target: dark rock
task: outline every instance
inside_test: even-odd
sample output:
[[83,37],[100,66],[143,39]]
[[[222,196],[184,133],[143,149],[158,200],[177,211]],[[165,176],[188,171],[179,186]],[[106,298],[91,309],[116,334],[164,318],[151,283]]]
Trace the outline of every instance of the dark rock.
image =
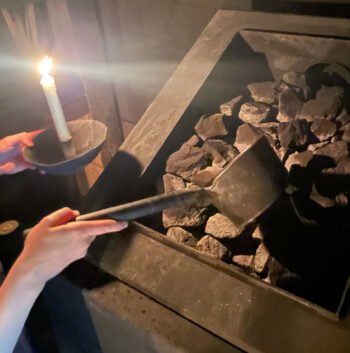
[[346,125],[341,128],[342,134],[342,139],[345,141],[350,142],[350,124],[348,124]]
[[350,121],[350,116],[345,108],[343,108],[341,112],[337,118],[336,117],[336,121],[343,125],[345,125],[349,123]]
[[271,109],[269,106],[263,103],[251,102],[249,102],[242,105],[239,113],[239,117],[243,122],[253,124],[258,124],[266,121],[269,117]]
[[340,77],[349,85],[350,85],[350,72],[343,66],[337,63],[332,63],[328,65],[323,71],[330,74],[336,74]]
[[220,105],[220,112],[225,115],[228,116],[232,116],[234,112],[237,107],[238,103],[242,100],[243,96],[241,94],[240,96],[236,97],[225,103]]
[[207,212],[206,208],[198,208],[197,205],[189,205],[184,207],[178,208],[171,208],[163,211],[163,224],[165,228],[174,227],[199,227],[204,225],[207,219]]
[[228,135],[228,130],[225,123],[225,115],[221,114],[216,114],[209,116],[202,116],[195,126],[195,130],[200,138],[204,141],[210,138]]
[[300,152],[296,152],[290,155],[289,156],[285,164],[286,169],[287,169],[289,172],[292,166],[293,165],[299,165],[302,167],[306,167],[310,161],[313,157],[313,153],[311,151],[307,150],[306,151]]
[[263,243],[261,243],[258,247],[256,251],[256,253],[254,257],[253,267],[254,271],[260,274],[265,274],[267,273],[269,257],[270,255],[268,251]]
[[302,106],[302,104],[298,97],[293,89],[289,88],[279,94],[279,112],[276,118],[278,121],[282,122],[286,122],[293,119],[300,113]]
[[247,87],[250,92],[252,97],[255,102],[259,102],[269,104],[273,104],[276,100],[275,94],[273,88],[273,82],[271,81],[265,81],[263,82],[257,82],[248,84]]
[[168,229],[167,233],[167,237],[191,247],[195,247],[198,241],[191,233],[180,227],[173,227]]
[[308,101],[304,104],[298,117],[304,119],[308,121],[313,121],[319,119],[334,119],[338,114],[340,107],[341,107],[340,92],[336,87],[327,87],[323,86],[318,92],[316,98]]
[[228,255],[228,249],[222,244],[217,240],[209,235],[206,235],[200,239],[197,244],[196,247],[197,250],[210,256],[216,258],[220,260],[224,260]]
[[185,142],[185,144],[192,147],[196,147],[200,144],[201,140],[200,139],[197,135],[193,135],[190,139]]
[[293,87],[298,91],[301,91],[304,98],[307,99],[310,93],[310,89],[307,84],[306,81],[305,76],[303,73],[293,72],[295,71],[291,71],[283,74],[282,79],[284,82]]
[[216,213],[216,214],[210,217],[209,218],[206,225],[205,230],[206,233],[218,238],[222,239],[223,238],[234,238],[238,236],[241,232],[227,217],[220,213]]
[[263,240],[263,236],[262,231],[260,225],[257,225],[252,234],[252,238],[258,241],[262,241]]
[[291,121],[279,124],[278,129],[278,134],[280,142],[282,147],[287,148],[297,149],[305,145],[309,142],[310,136],[310,132],[308,123],[304,120],[291,120]]
[[291,195],[298,190],[294,185],[290,184],[288,184],[285,188],[285,190],[286,194]]
[[347,207],[349,205],[349,201],[347,196],[343,193],[336,195],[335,199],[336,205],[343,207]]
[[348,156],[343,156],[345,157],[341,157],[337,162],[336,166],[332,168],[329,168],[322,170],[322,174],[329,175],[339,175],[343,176],[350,175],[350,157]]
[[237,131],[235,143],[234,145],[239,151],[241,153],[243,152],[257,141],[263,134],[259,129],[249,124],[244,124],[240,126],[239,127]]
[[288,150],[282,147],[278,148],[276,148],[273,146],[272,146],[277,156],[280,160],[280,161],[284,163],[287,156],[287,154]]
[[206,152],[200,148],[184,144],[179,151],[174,152],[168,159],[166,167],[166,172],[180,176],[185,179],[189,179],[195,173],[207,167],[211,160],[211,156]]
[[165,174],[164,176],[163,174],[164,192],[167,193],[172,193],[186,189],[185,188],[185,184],[184,180],[180,177],[170,174]]
[[318,139],[321,142],[329,139],[335,135],[337,130],[337,128],[336,124],[332,121],[331,121],[324,119],[319,119],[321,120],[316,120],[312,122],[311,127],[311,131]]
[[255,125],[255,127],[261,129],[266,136],[271,138],[275,140],[279,139],[278,138],[277,130],[279,123],[275,122],[266,122],[268,123],[263,123]]
[[203,188],[212,184],[212,183],[216,177],[223,169],[224,168],[219,168],[210,166],[198,172],[191,177],[191,181],[196,185]]
[[233,263],[243,268],[244,269],[249,269],[252,267],[254,258],[254,255],[234,255],[232,259]]
[[207,139],[203,145],[202,149],[207,152],[211,155],[213,159],[212,166],[221,168],[223,167],[239,154],[238,150],[231,145],[221,140]]
[[320,155],[329,157],[336,161],[340,160],[343,157],[347,157],[349,154],[348,147],[348,143],[344,141],[338,141],[336,142],[330,143],[318,149],[313,153],[316,155]]
[[[183,226],[187,227],[200,226],[204,225],[207,219],[206,209],[193,204],[190,204],[183,207],[175,208],[171,208],[163,211],[163,224],[165,228]],[[170,174],[166,174],[163,176],[164,188],[165,193],[172,193],[186,189],[184,180],[181,178]]]
[[283,274],[290,272],[280,264],[275,258],[271,258],[269,262],[268,263],[268,276],[270,279],[272,285],[276,285]]
[[310,144],[307,149],[311,151],[315,151],[325,146],[330,143],[327,141],[322,142],[313,144]]
[[314,201],[324,208],[334,207],[336,203],[335,202],[334,200],[320,195],[315,186],[314,184],[310,195],[310,199]]
[[326,86],[322,86],[319,90],[316,95],[317,98],[322,98],[332,96],[337,96],[340,98],[344,96],[344,88],[339,86],[331,86],[333,87]]

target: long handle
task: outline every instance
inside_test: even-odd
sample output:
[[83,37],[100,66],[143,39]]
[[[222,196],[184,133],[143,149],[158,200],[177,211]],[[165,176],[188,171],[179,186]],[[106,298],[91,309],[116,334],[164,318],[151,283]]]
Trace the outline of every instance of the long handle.
[[100,218],[106,216],[115,220],[126,221],[153,214],[161,211],[165,209],[175,207],[191,201],[200,202],[208,197],[209,193],[203,189],[195,190],[181,192],[170,194],[164,194],[157,196],[147,198],[133,202],[114,207],[112,207],[79,216],[75,219],[78,221],[88,220]]

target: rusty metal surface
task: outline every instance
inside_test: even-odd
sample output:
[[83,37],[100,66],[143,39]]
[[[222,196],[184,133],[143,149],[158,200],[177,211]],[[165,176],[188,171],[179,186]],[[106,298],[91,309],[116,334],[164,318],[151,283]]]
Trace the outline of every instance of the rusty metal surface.
[[235,267],[201,255],[196,251],[174,243],[155,231],[140,225],[135,224],[120,235],[113,235],[98,239],[90,255],[99,267],[188,319],[247,352],[292,353],[348,353],[350,349],[349,320],[336,321],[332,319],[331,313],[310,303],[248,276]]

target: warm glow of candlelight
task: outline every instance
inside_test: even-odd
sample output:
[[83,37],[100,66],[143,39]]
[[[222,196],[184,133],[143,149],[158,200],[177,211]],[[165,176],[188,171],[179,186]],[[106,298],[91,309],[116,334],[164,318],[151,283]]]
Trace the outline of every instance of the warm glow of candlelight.
[[45,56],[39,64],[38,67],[38,69],[41,75],[44,76],[48,75],[50,73],[52,66],[52,58],[48,57],[50,56]]

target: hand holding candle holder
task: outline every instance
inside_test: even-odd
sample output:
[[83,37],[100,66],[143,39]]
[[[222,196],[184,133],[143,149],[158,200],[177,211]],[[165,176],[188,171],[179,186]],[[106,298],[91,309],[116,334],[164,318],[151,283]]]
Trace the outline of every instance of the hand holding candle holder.
[[52,59],[47,56],[39,63],[39,71],[42,76],[40,82],[44,92],[54,124],[55,128],[49,129],[42,132],[33,140],[34,146],[25,148],[24,153],[25,160],[33,165],[39,170],[48,174],[65,175],[75,174],[79,170],[91,162],[97,155],[100,151],[107,135],[107,127],[100,122],[93,120],[78,120],[67,123],[57,93],[54,77],[49,74],[52,66]]

